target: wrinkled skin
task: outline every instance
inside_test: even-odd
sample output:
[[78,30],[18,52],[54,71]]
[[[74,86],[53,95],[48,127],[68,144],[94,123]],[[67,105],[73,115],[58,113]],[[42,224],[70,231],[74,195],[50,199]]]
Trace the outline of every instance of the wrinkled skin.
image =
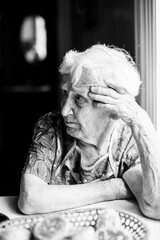
[[88,162],[92,158],[96,159],[100,156],[106,153],[107,149],[107,144],[109,144],[110,133],[115,125],[115,119],[112,118],[110,110],[102,108],[97,105],[97,101],[91,98],[89,94],[91,87],[94,83],[84,84],[84,78],[82,77],[77,84],[73,86],[70,82],[62,85],[63,98],[61,110],[61,113],[64,118],[68,134],[74,137],[79,140],[79,146],[80,144],[83,151],[84,149],[83,145],[87,146],[85,148],[87,152],[85,157],[88,158]]
[[101,87],[96,87],[92,86],[90,90],[89,95],[93,100],[97,101],[97,107],[103,108],[107,109],[105,110],[111,112],[118,118],[122,118],[121,119],[128,124],[134,121],[135,116],[136,116],[139,111],[143,111],[140,107],[135,100],[135,98],[129,94],[127,92],[124,88],[117,87],[115,86],[107,88]]

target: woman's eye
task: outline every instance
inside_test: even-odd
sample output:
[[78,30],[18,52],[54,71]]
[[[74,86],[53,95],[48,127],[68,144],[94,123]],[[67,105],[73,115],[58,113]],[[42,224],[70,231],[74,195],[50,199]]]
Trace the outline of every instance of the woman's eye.
[[83,96],[79,95],[76,95],[75,99],[77,104],[81,105],[86,102],[86,100]]
[[67,98],[68,94],[69,93],[65,90],[63,90],[62,93],[63,93],[63,97],[66,98]]

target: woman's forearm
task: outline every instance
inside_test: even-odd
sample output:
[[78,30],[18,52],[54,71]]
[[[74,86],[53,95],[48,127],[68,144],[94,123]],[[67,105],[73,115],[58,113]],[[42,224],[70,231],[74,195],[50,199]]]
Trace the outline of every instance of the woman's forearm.
[[158,138],[158,136],[154,127],[149,117],[145,111],[142,111],[142,115],[141,116],[137,116],[138,120],[131,125],[132,132],[136,142],[137,142],[137,145],[140,155],[142,169],[143,193],[144,200],[149,203],[156,204],[157,204],[157,200],[159,203],[160,195],[160,142]]
[[[123,199],[128,198],[132,198],[133,196],[129,189],[125,183],[122,179],[114,179],[108,180],[101,182],[99,181],[85,184],[69,185],[48,185],[42,182],[36,176],[27,176],[27,173],[24,180],[25,184],[22,183],[23,187],[21,187],[21,193],[19,199],[19,206],[20,210],[26,214],[42,213],[73,208],[80,207],[86,205],[108,200]],[[27,178],[31,178],[28,180]]]

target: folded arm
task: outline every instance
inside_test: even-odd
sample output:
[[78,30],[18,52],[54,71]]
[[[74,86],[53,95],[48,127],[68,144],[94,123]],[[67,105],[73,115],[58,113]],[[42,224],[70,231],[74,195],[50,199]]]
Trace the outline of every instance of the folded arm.
[[19,209],[24,213],[27,214],[42,213],[79,207],[86,205],[95,203],[107,200],[110,200],[132,198],[133,196],[131,192],[128,187],[122,179],[114,179],[103,181],[96,181],[91,183],[70,185],[49,185],[38,177],[31,174],[24,174],[21,181],[20,194],[18,202]]
[[130,169],[125,173],[124,173],[123,177],[126,182],[137,199],[140,208],[145,215],[152,218],[160,219],[160,200],[159,202],[160,196],[160,142],[157,135],[152,123],[147,114],[144,111],[141,116],[135,118],[133,123],[130,124],[132,131],[134,137],[137,143],[138,148],[140,155],[141,167],[135,167]]
[[126,182],[138,201],[141,211],[147,216],[153,218],[160,219],[160,141],[157,134],[155,129],[147,113],[138,105],[133,96],[127,93],[127,91],[123,88],[112,86],[112,88],[92,87],[90,94],[90,97],[97,102],[97,107],[101,107],[106,108],[106,111],[109,111],[113,114],[118,118],[122,119],[131,129],[132,133],[137,145],[139,151],[141,166],[139,167],[134,167],[130,169],[124,173],[123,178]]

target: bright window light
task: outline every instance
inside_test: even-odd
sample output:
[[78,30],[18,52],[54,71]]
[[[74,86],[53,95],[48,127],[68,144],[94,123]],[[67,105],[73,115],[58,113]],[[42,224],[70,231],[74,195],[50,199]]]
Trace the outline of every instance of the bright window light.
[[157,86],[157,131],[160,137],[160,66],[159,68],[160,64],[160,1],[158,0],[156,0],[156,66],[157,66],[156,70]]
[[27,16],[22,23],[21,29],[20,32],[20,38],[24,54],[24,56],[27,62],[31,63],[37,61],[43,61],[47,56],[47,35],[45,21],[43,17],[39,16]]

